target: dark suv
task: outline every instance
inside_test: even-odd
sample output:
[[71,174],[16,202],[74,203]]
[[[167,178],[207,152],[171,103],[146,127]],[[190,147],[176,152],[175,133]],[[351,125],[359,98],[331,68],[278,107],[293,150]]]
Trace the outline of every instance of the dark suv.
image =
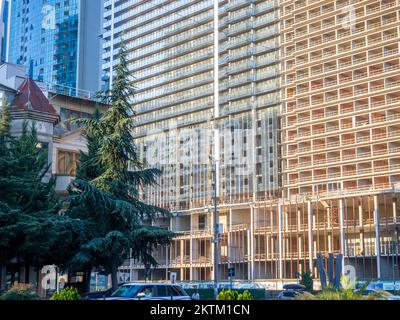
[[174,284],[150,283],[129,283],[122,285],[114,292],[110,296],[105,298],[105,300],[191,300],[190,296],[189,296],[181,286]]

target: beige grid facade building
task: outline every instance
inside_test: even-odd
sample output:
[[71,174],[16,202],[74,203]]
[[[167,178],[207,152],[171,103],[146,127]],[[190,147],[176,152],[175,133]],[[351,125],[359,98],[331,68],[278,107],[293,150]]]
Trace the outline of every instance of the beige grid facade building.
[[391,0],[373,1],[318,1],[281,1],[282,97],[282,149],[284,198],[290,199],[302,197],[310,205],[306,212],[310,217],[308,226],[309,234],[308,239],[310,264],[317,252],[340,252],[344,254],[346,264],[355,266],[358,278],[385,278],[398,277],[398,270],[392,269],[398,258],[398,219],[399,215],[397,190],[400,176],[399,131],[400,126],[399,89],[399,24],[400,2]]

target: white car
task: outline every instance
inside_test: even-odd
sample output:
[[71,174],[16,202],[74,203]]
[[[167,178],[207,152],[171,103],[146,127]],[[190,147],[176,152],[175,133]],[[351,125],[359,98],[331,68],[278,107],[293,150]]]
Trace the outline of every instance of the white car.
[[190,296],[189,296],[181,286],[174,284],[150,283],[128,283],[122,285],[114,292],[110,296],[105,298],[104,300],[191,300]]

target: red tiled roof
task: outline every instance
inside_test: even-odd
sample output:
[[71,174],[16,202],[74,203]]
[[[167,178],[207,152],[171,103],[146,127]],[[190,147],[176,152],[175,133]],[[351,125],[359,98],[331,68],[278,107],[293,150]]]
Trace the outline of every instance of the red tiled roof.
[[49,101],[35,82],[35,81],[28,77],[23,83],[19,89],[17,94],[12,104],[12,108],[18,110],[25,111],[29,111],[29,110],[47,113],[57,115],[57,112],[53,106]]

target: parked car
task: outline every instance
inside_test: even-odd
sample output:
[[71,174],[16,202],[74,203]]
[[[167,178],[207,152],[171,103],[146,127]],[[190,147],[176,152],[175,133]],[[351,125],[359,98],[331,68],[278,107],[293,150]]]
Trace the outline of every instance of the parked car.
[[306,287],[304,285],[291,283],[289,284],[285,284],[283,287],[284,290],[289,290],[300,291],[304,291]]
[[295,290],[291,289],[287,290],[285,290],[280,293],[277,297],[277,300],[295,300],[296,297],[302,294],[302,291]]
[[191,298],[181,286],[174,284],[150,283],[129,283],[122,285],[114,292],[110,296],[105,298],[105,300],[172,300],[191,300]]
[[116,290],[111,288],[110,289],[103,291],[92,292],[83,294],[82,296],[82,300],[94,300],[103,299],[110,296]]
[[[366,290],[362,290],[361,293],[363,296],[367,296],[371,294],[373,294],[384,300],[400,300],[400,296],[394,295],[387,291],[383,290],[369,289],[364,289]],[[360,290],[354,290],[357,292]]]

